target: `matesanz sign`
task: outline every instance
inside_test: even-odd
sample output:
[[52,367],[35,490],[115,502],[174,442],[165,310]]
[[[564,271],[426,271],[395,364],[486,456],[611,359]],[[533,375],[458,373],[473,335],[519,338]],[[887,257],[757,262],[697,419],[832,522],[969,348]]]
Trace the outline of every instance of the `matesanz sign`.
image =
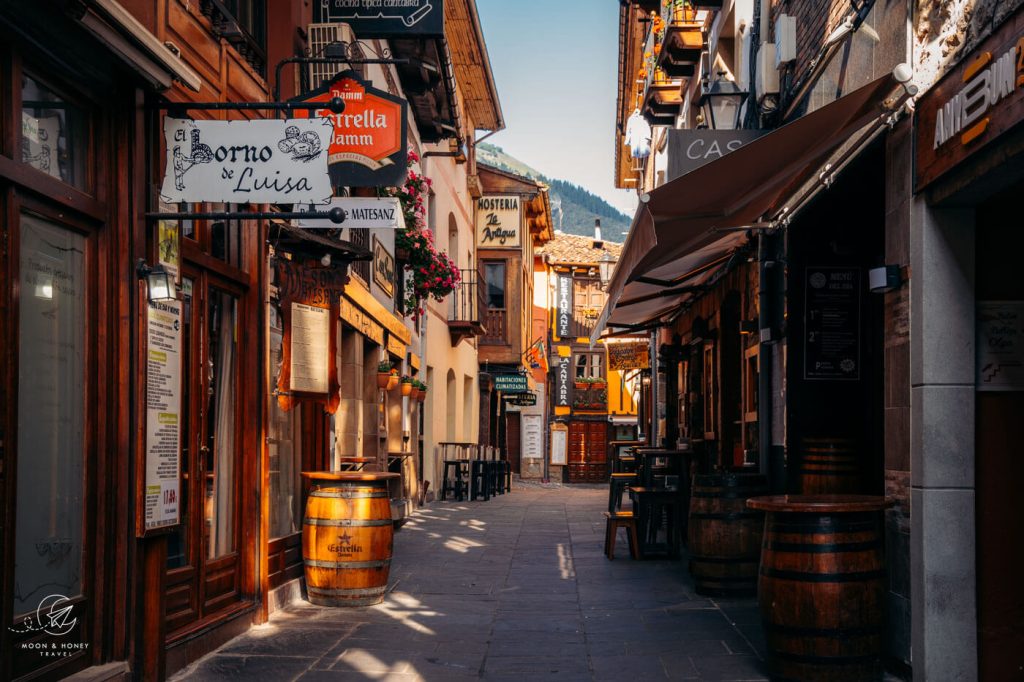
[[336,186],[397,186],[403,184],[406,174],[407,126],[408,104],[405,100],[373,87],[351,70],[339,74],[330,82],[295,101],[318,103],[326,103],[338,97],[346,104],[342,113],[332,113],[329,109],[297,110],[297,115],[321,117],[330,120],[333,130],[327,156],[331,181]]

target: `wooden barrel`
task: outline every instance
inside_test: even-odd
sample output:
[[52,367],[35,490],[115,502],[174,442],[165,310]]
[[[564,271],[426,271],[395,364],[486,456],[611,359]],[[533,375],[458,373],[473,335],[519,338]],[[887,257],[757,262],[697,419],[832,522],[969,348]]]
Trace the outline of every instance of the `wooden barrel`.
[[311,483],[303,525],[303,554],[308,600],[313,604],[325,606],[364,606],[382,602],[386,590],[392,554],[394,529],[392,521],[388,481],[399,474],[368,472],[304,472],[303,476]]
[[690,500],[688,530],[689,568],[698,594],[713,596],[737,596],[752,595],[756,592],[763,526],[763,513],[747,509],[746,500],[750,497],[767,494],[768,488],[766,476],[754,474],[726,473],[694,476]]
[[883,555],[884,536],[881,510],[892,502],[884,498],[858,495],[761,497],[749,501],[750,506],[767,511],[758,588],[758,596],[766,639],[769,671],[773,679],[814,682],[860,682],[881,679],[886,573]]
[[806,495],[833,494],[858,494],[864,492],[860,458],[856,442],[851,439],[839,438],[804,438],[801,442],[801,450],[797,474],[800,493]]

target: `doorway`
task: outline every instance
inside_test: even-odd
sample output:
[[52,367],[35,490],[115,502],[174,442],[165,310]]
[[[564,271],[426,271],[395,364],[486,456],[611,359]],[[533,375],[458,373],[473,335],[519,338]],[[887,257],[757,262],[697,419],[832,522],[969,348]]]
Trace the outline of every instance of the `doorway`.
[[242,392],[239,352],[239,330],[246,328],[241,318],[243,290],[212,272],[185,267],[182,280],[183,321],[182,382],[181,521],[169,538],[166,583],[166,611],[168,639],[173,641],[191,631],[193,626],[238,604],[240,600],[240,505],[239,494],[241,437],[239,399]]
[[510,464],[512,473],[517,474],[521,474],[521,414],[518,412],[507,411],[506,438],[506,444],[507,458]]

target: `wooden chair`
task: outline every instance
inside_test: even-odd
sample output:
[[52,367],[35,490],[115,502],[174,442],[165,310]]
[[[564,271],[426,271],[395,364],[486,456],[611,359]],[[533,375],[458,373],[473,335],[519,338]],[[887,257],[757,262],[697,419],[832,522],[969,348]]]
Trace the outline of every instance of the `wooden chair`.
[[631,558],[638,559],[638,543],[635,519],[631,511],[619,511],[614,513],[604,512],[606,520],[606,529],[604,550],[608,560],[613,560],[617,533],[620,527],[625,529]]

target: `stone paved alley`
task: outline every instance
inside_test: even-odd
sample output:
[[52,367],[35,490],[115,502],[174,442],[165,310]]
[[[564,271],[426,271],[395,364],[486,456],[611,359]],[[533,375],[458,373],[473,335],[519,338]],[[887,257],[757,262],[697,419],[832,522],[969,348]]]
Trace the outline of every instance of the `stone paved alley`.
[[174,679],[333,680],[654,680],[658,679],[763,680],[762,645],[755,599],[717,601],[695,595],[684,561],[631,561],[621,532],[613,562],[602,555],[606,486],[546,487],[517,485],[512,493],[479,503],[437,502],[420,510],[396,533],[390,590],[384,604],[368,608],[338,609],[315,607],[303,601],[275,614],[269,624],[255,628],[187,668]]

